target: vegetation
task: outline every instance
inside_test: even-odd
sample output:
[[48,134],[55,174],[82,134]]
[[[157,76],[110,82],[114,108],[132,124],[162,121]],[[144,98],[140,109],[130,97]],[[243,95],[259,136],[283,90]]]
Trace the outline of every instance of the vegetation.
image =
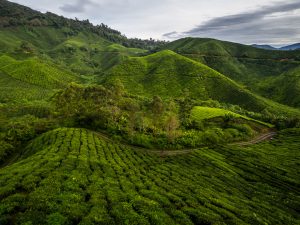
[[[189,155],[161,158],[118,144],[103,139],[95,133],[82,129],[69,129],[61,128],[42,135],[27,146],[18,160],[12,165],[1,170],[0,183],[1,208],[0,213],[1,224],[21,223],[42,224],[72,224],[229,224],[298,224],[300,219],[297,211],[299,207],[299,181],[297,161],[297,155],[299,143],[299,130],[292,130],[281,132],[278,140],[252,147],[241,149],[237,147],[219,147],[212,149],[200,149]],[[279,162],[276,157],[282,158]],[[286,144],[290,146],[286,149]]]
[[129,58],[120,64],[112,68],[106,75],[106,80],[110,81],[116,79],[120,79],[127,90],[136,94],[150,96],[155,93],[163,97],[180,97],[182,96],[204,100],[211,99],[240,106],[248,110],[258,112],[265,110],[269,111],[274,114],[281,115],[288,115],[298,116],[300,111],[279,104],[263,98],[257,95],[252,93],[240,85],[214,70],[200,63],[194,61],[168,50],[166,50],[144,57],[135,57]]
[[272,125],[264,123],[260,121],[252,119],[246,116],[241,115],[230,111],[228,110],[216,108],[204,107],[198,106],[193,108],[191,114],[192,114],[192,118],[198,121],[201,121],[219,117],[223,117],[226,119],[231,120],[229,119],[241,118],[247,120],[254,121],[258,123],[272,127]]
[[[208,39],[196,39],[188,38],[169,43],[152,40],[128,39],[118,31],[114,30],[103,24],[95,26],[88,21],[71,20],[51,13],[44,14],[5,0],[0,0],[0,224],[20,224],[24,225],[51,224],[171,224],[209,224],[213,225],[280,224],[292,225],[300,224],[299,210],[300,206],[299,148],[300,144],[299,77],[299,51],[284,52],[259,50],[248,46]],[[250,146],[240,147],[241,142]],[[257,139],[262,143],[253,144]]]
[[[294,87],[292,93],[289,86],[292,82],[299,83],[299,69],[300,64],[299,51],[274,51],[259,49],[254,47],[211,39],[191,38],[185,38],[167,44],[161,48],[165,49],[169,49],[197,61],[205,64],[230,78],[243,84],[253,91],[263,95],[268,98],[296,107],[300,106],[296,100],[298,97],[296,85]],[[287,73],[293,75],[298,74],[298,76],[285,76],[287,71],[292,71]],[[277,85],[281,82],[287,83],[285,85]],[[288,81],[284,81],[284,77],[288,77]],[[274,80],[281,80],[277,82],[271,82]],[[288,99],[293,99],[292,101]]]
[[48,12],[44,14],[40,12],[31,9],[27,7],[16,4],[5,0],[1,0],[0,5],[0,27],[8,28],[12,28],[20,26],[25,26],[31,28],[41,27],[44,28],[52,27],[56,29],[64,29],[65,35],[70,36],[78,34],[80,32],[90,32],[96,35],[112,42],[121,44],[127,47],[134,47],[148,49],[152,49],[162,45],[166,42],[160,41],[156,41],[150,38],[149,40],[133,39],[129,39],[118,31],[110,28],[106,25],[102,24],[95,26],[87,20],[80,21],[77,19],[68,19],[61,16],[56,15],[52,13]]

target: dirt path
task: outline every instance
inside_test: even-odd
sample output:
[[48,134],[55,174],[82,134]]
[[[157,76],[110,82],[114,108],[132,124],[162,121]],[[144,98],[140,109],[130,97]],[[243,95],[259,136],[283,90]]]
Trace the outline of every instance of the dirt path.
[[[156,154],[162,156],[172,156],[188,154],[200,149],[201,148],[192,149],[172,150],[152,149],[148,149],[140,147],[133,146],[128,144],[124,142],[121,142],[121,144],[126,146],[137,151],[140,151],[151,154]],[[277,135],[277,133],[273,131],[274,132],[270,132],[262,134],[256,137],[249,141],[245,142],[231,143],[227,145],[231,146],[246,146],[255,144],[268,140],[272,139],[273,137]],[[7,162],[1,165],[0,164],[0,169],[12,164],[14,162],[19,158],[21,154],[19,153],[15,153],[11,158],[7,160]],[[95,132],[96,134],[105,140],[109,142],[116,142],[113,140],[107,135],[99,132]]]
[[265,133],[260,135],[249,141],[245,142],[241,142],[229,144],[230,145],[244,146],[251,145],[259,143],[263,141],[272,139],[273,137],[277,135],[277,133],[275,132],[268,132],[270,133]]
[[[153,149],[148,149],[140,147],[133,146],[126,143],[122,142],[122,144],[135,150],[140,151],[141,151],[152,154],[157,154],[161,156],[172,156],[179,155],[188,154],[200,149],[201,148],[191,149],[173,150]],[[273,131],[274,132],[270,132],[262,134],[256,137],[251,140],[246,142],[241,142],[227,144],[230,146],[246,146],[255,144],[268,140],[272,139],[273,137],[277,135],[277,133]],[[101,136],[103,138],[108,141],[112,142],[114,141],[107,136],[107,135],[100,133],[97,132],[97,135]]]

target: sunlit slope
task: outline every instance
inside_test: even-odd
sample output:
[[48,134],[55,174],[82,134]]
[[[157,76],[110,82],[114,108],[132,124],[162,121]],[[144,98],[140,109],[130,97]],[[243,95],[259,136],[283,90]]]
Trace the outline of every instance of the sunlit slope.
[[[193,38],[184,38],[167,44],[162,48],[172,50],[176,52],[192,59],[203,63],[232,79],[245,84],[252,90],[265,96],[285,104],[295,106],[295,103],[277,97],[272,90],[273,86],[268,84],[282,74],[290,70],[293,71],[300,66],[300,51],[275,51],[259,49],[249,46],[228,42],[211,39]],[[289,87],[284,90],[289,93]],[[282,83],[276,82],[278,86]]]
[[112,69],[106,76],[106,80],[120,79],[124,84],[126,89],[135,94],[151,96],[155,95],[159,95],[163,97],[173,97],[188,96],[200,99],[212,99],[241,106],[246,109],[253,111],[261,111],[265,109],[279,113],[300,113],[297,111],[265,99],[252,93],[237,83],[205,65],[180,55],[168,50],[166,50],[144,57],[133,57],[126,60]]
[[[169,157],[162,159],[154,155],[150,155],[103,139],[95,133],[80,129],[68,129],[63,128],[46,133],[35,140],[25,149],[17,162],[0,170],[0,218],[1,224],[21,223],[44,224],[62,223],[91,224],[121,224],[125,222],[129,224],[237,224],[297,224],[299,220],[297,209],[299,186],[299,180],[296,176],[298,169],[296,153],[299,145],[299,132],[292,132],[276,141],[244,149],[220,147],[220,149],[201,149],[189,155]],[[288,152],[282,143],[291,141]],[[275,160],[280,155],[282,161]]]
[[255,120],[246,116],[241,115],[237,113],[235,113],[231,111],[219,108],[206,107],[200,106],[195,106],[191,111],[191,117],[193,120],[201,122],[201,121],[208,120],[216,118],[233,118],[242,119],[246,121],[251,121],[268,127],[272,127],[272,125],[267,123],[262,122],[257,120]]
[[48,27],[29,27],[19,26],[21,27],[0,28],[0,53],[10,53],[22,58],[26,58],[29,56],[35,55],[39,56],[42,55],[52,61],[74,72],[85,75],[91,75],[96,73],[100,73],[117,64],[123,57],[135,55],[145,52],[144,50],[133,48],[127,48],[104,39],[93,33],[85,31],[74,33],[67,27],[58,28]]
[[38,59],[34,58],[29,59],[25,60],[16,60],[8,56],[4,55],[0,57],[0,86],[1,84],[0,97],[1,101],[5,101],[26,99],[28,100],[41,99],[50,96],[54,89],[58,89],[66,87],[70,82],[78,82],[81,80],[77,76],[67,71],[57,68],[53,65],[47,64]]

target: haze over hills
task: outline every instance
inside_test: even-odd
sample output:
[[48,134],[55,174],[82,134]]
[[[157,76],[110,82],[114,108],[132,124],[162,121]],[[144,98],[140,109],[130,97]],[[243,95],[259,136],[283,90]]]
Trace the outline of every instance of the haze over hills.
[[101,224],[110,225],[129,224],[158,225],[191,224],[231,225],[300,224],[299,210],[300,192],[299,162],[300,118],[300,51],[272,51],[213,39],[187,38],[168,43],[162,41],[130,39],[105,25],[94,26],[89,22],[69,19],[50,13],[44,14],[4,0],[0,0],[0,224],[79,224],[84,225]]
[[269,50],[283,50],[287,51],[296,50],[300,49],[300,43],[295,43],[297,44],[293,44],[286,46],[285,46],[278,48],[268,45],[260,45],[254,44],[251,46],[258,48]]

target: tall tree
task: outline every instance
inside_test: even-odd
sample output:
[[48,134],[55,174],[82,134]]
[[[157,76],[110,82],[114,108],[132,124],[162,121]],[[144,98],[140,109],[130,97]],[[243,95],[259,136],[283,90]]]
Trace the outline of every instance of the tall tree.
[[167,119],[165,124],[165,128],[169,142],[173,143],[178,134],[177,129],[179,128],[180,124],[180,123],[176,115],[170,115]]

